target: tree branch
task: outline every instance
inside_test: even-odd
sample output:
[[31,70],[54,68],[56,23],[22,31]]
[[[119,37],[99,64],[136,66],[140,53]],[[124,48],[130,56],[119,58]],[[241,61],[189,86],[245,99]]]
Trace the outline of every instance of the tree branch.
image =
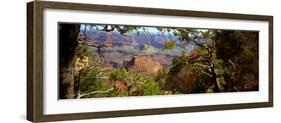
[[115,28],[112,26],[111,25],[109,29],[108,27],[110,26],[106,25],[102,27],[104,28],[101,30],[108,32],[110,32],[114,30]]
[[205,74],[211,77],[213,77],[213,75],[204,71],[203,69],[201,72],[201,73]]
[[114,88],[113,87],[105,91],[95,91],[84,94],[79,95],[78,98],[79,98],[93,94],[102,93],[107,93],[113,90]]
[[120,26],[116,26],[114,27],[118,30],[116,31],[119,31],[121,35],[127,36],[125,33],[128,31],[125,29],[121,29],[121,27]]
[[197,45],[204,48],[208,50],[208,47],[206,45],[202,44],[201,44],[198,42],[194,40],[198,38],[198,36],[196,34],[192,33],[194,37],[193,36],[193,40],[190,40],[193,42]]
[[[198,43],[197,40],[196,42],[194,38],[192,41],[193,42],[197,45],[206,49],[208,49],[208,47],[206,45]],[[197,36],[196,35],[196,37],[197,37]]]
[[236,66],[235,65],[230,58],[228,61],[232,66],[233,69],[236,70]]
[[211,68],[212,66],[202,64],[198,63],[196,63],[192,65],[203,67],[206,68]]

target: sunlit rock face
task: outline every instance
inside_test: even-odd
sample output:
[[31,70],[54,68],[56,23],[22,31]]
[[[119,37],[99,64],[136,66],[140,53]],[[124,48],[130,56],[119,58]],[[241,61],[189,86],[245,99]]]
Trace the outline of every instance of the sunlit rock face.
[[131,71],[139,73],[146,75],[148,75],[157,76],[162,69],[163,68],[161,64],[157,61],[152,60],[150,57],[146,56],[134,56],[129,62],[126,67],[129,71]]
[[74,67],[75,69],[75,73],[77,73],[82,69],[88,67],[89,67],[89,58],[85,56],[81,57],[79,57],[75,60]]

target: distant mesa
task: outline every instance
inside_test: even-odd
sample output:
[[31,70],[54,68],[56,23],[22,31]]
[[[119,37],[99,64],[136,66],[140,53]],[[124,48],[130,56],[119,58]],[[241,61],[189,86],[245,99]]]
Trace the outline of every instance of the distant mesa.
[[139,73],[146,75],[157,76],[159,73],[163,68],[163,66],[158,62],[157,61],[153,61],[149,56],[133,56],[131,60],[128,63],[126,67],[129,71],[131,71]]
[[[143,44],[151,45],[152,46],[159,49],[162,49],[164,45],[163,44],[166,39],[167,38],[171,40],[177,40],[179,37],[172,34],[168,34],[168,35],[160,33],[143,33],[143,32],[138,35],[135,33],[129,33],[128,36],[124,36],[117,32],[105,32],[98,30],[87,30],[86,35],[87,33],[88,38],[93,39],[93,41],[98,41],[95,43],[102,43],[100,44],[107,43],[112,44],[112,46],[129,46],[133,44],[134,43],[136,43],[137,47],[140,48],[144,46]],[[82,31],[81,33],[83,33]]]

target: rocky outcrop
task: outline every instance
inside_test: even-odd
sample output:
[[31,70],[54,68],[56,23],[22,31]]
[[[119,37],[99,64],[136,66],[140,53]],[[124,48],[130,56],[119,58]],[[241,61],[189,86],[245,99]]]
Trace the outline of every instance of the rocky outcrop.
[[85,56],[80,57],[76,58],[74,65],[76,75],[81,69],[88,67],[89,67],[89,58]]
[[134,56],[128,63],[126,67],[129,71],[131,71],[139,73],[146,75],[148,75],[157,76],[160,71],[161,71],[163,67],[162,66],[159,62],[152,60],[150,57],[146,56]]

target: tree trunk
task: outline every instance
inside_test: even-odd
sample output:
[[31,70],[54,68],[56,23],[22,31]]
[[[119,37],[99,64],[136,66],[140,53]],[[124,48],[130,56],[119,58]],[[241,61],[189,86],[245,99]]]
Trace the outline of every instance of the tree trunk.
[[223,86],[222,88],[218,80],[217,79],[218,76],[217,75],[215,71],[215,66],[212,60],[212,55],[213,51],[212,53],[213,49],[212,48],[208,48],[207,51],[208,51],[208,55],[209,59],[208,57],[209,65],[210,67],[211,65],[210,69],[212,74],[212,81],[213,81],[215,86],[214,90],[215,92],[219,92],[223,91]]
[[75,50],[78,44],[77,40],[80,29],[80,25],[78,24],[59,24],[59,68],[60,66],[59,73],[60,73],[59,80],[59,98],[62,99],[72,99],[75,97],[74,82],[74,56]]
[[213,81],[215,86],[214,91],[215,92],[221,92],[222,91],[219,85],[220,84],[217,80],[217,76],[215,72],[214,67],[212,67],[210,68],[213,76],[212,77],[212,81]]

